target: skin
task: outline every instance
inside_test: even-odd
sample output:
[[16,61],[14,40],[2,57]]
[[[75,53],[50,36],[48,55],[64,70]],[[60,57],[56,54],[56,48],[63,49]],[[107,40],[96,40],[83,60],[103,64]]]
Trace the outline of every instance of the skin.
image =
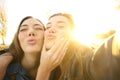
[[[39,64],[40,54],[42,49],[44,37],[44,28],[42,24],[43,23],[41,23],[37,20],[33,18],[28,18],[30,19],[27,19],[24,21],[23,22],[21,25],[19,30],[18,31],[18,38],[21,48],[23,49],[24,55],[21,61],[22,62],[20,62],[24,69],[26,69],[26,70],[31,77],[31,79],[34,79],[35,80],[37,72],[37,71]],[[12,58],[5,57],[8,58],[7,62],[6,59],[4,62],[7,64],[4,64],[2,68],[6,70],[7,67],[10,62],[11,61],[13,57],[11,56],[9,56],[12,57]],[[1,78],[0,80],[3,80],[4,74],[2,75],[1,76],[0,74]],[[10,52],[3,54],[5,55],[12,55],[9,53]],[[4,59],[3,60],[6,58],[4,57],[2,58],[0,58],[0,59]],[[2,72],[6,73],[5,72],[4,70],[2,71],[0,72]]]
[[[49,80],[49,77],[51,72],[54,68],[60,64],[66,52],[68,45],[68,41],[65,37],[61,36],[60,36],[55,39],[54,46],[51,46],[51,49],[47,50],[46,49],[46,45],[45,43],[43,47],[42,54],[41,52],[43,40],[44,34],[43,28],[42,28],[40,23],[37,21],[33,19],[28,19],[23,22],[21,27],[19,31],[18,37],[22,50],[23,48],[24,54],[25,55],[21,61],[21,63],[23,66],[29,73],[33,79],[34,79],[36,75],[36,80]],[[40,60],[40,66],[39,64],[37,69],[36,67],[36,62],[39,62]],[[10,62],[10,61],[6,63],[7,64],[11,63]],[[41,59],[40,56],[40,52],[41,53]],[[35,71],[38,73],[33,73]],[[2,78],[3,76],[1,78],[1,80],[4,79]],[[60,31],[61,33],[64,31]],[[6,70],[5,67],[4,69]],[[47,29],[46,31],[48,31]],[[10,54],[9,52],[8,54]],[[7,66],[6,64],[5,66]]]
[[26,20],[21,24],[20,30],[19,28],[18,39],[20,43],[20,45],[24,52],[24,55],[21,61],[21,63],[24,68],[25,69],[26,69],[31,76],[33,80],[35,78],[36,74],[37,71],[36,66],[38,66],[38,62],[39,60],[42,47],[44,38],[44,29],[42,24],[38,21],[35,19],[31,18]]
[[[48,71],[44,71],[47,73],[48,72],[47,78],[48,77],[50,76],[50,72],[57,66],[60,65],[60,66],[62,70],[62,66],[61,65],[63,61],[64,56],[65,58],[67,48],[69,43],[68,44],[68,39],[71,37],[66,35],[70,35],[72,31],[73,30],[69,27],[71,26],[67,18],[63,16],[55,16],[51,18],[50,18],[46,27],[45,36],[45,41],[44,41],[45,43],[43,49],[44,47],[44,51],[43,53],[47,52],[51,52],[47,54],[42,54],[41,63],[41,64],[45,64],[49,66],[52,66],[45,69]],[[118,56],[119,59],[119,50],[120,48],[119,43],[117,43],[117,46],[116,44],[114,45],[113,46],[114,48],[118,48],[118,51],[114,51],[115,49],[113,51],[114,55],[113,53],[114,56]],[[49,60],[49,63],[46,62],[42,63],[42,62],[46,60],[44,60],[45,58],[48,62]],[[118,42],[119,42],[120,39],[117,39],[117,41],[115,41],[115,43]],[[56,45],[60,46],[56,48],[56,46],[54,47],[52,46]],[[63,47],[64,51],[63,52],[59,50],[62,50]],[[44,65],[45,66],[40,66],[44,68],[46,66]],[[64,44],[62,46],[62,43],[66,43]],[[56,52],[52,52],[52,50],[54,51]],[[60,22],[63,21],[63,23]],[[47,56],[52,56],[50,57]],[[116,37],[118,37],[117,35]],[[113,41],[113,45],[114,43]],[[44,76],[46,76],[45,74]],[[101,76],[100,78],[102,78]]]
[[[43,48],[41,55],[41,58],[38,60],[40,60],[40,64],[38,68],[38,70],[36,80],[49,80],[50,74],[53,69],[57,67],[55,66],[61,65],[63,59],[66,54],[66,50],[67,50],[69,44],[69,40],[68,40],[70,36],[66,36],[69,34],[71,34],[70,24],[66,17],[62,16],[55,16],[51,18],[50,18],[46,27],[47,28],[44,35],[45,35],[45,38]],[[64,21],[64,23],[57,23],[61,21]],[[34,55],[37,55],[35,51],[35,54],[32,54],[28,56]],[[28,52],[26,48],[26,53],[29,53],[29,50]],[[118,54],[113,54],[116,55],[120,55]],[[32,48],[30,47],[29,47],[30,49]],[[33,60],[34,62],[33,58],[31,61]],[[34,48],[33,51],[34,53]],[[26,59],[25,57],[24,59]],[[22,44],[21,45],[22,47]],[[119,46],[118,47],[119,49]],[[39,50],[38,51],[39,53]],[[24,60],[23,61],[24,63]]]
[[18,38],[20,42],[21,47],[25,53],[30,53],[28,54],[32,55],[34,54],[32,53],[36,53],[36,54],[33,55],[38,55],[37,53],[40,52],[42,48],[41,44],[42,46],[43,44],[44,30],[44,29],[41,23],[38,21],[34,19],[29,19],[25,21],[24,20],[24,24],[23,22],[20,28]]
[[66,39],[70,37],[69,35],[70,35],[72,31],[70,27],[71,26],[67,18],[63,16],[57,16],[50,18],[46,26],[45,37],[45,45],[47,50],[49,50],[54,44],[57,38],[58,39],[59,37],[63,37],[66,38]]
[[40,66],[39,66],[36,80],[44,80],[42,79],[47,80],[49,80],[50,74],[53,69],[57,67],[55,66],[58,66],[61,62],[66,52],[68,45],[68,41],[66,39],[62,38],[62,39],[57,40],[54,45],[55,46],[51,46],[53,47],[48,51],[46,51],[45,44],[44,44],[41,56],[40,62]]
[[[41,45],[43,44],[43,27],[40,26],[42,25],[38,23],[40,22],[35,21],[35,23],[33,23],[34,21],[30,19],[25,21],[24,22],[21,26],[20,31],[18,37],[18,38],[20,42],[20,44],[25,54],[23,55],[25,55],[22,60],[22,62],[21,62],[24,68],[29,72],[30,72],[30,74],[33,78],[34,79],[36,73],[32,73],[36,70],[36,61],[37,63],[39,58],[40,60],[40,54],[42,47]],[[61,41],[57,42],[53,48],[51,48],[51,50],[47,52],[46,53],[43,49],[42,53],[39,68],[38,66],[39,71],[38,71],[36,80],[49,80],[49,76],[51,71],[53,70],[50,68],[54,66],[52,65],[51,64],[57,59],[53,60],[55,59],[53,57],[55,56],[48,55],[52,53],[53,55],[53,53],[58,54],[60,53],[62,48],[64,47],[62,46],[65,46],[66,47],[62,50],[62,53],[65,53],[66,49],[67,43],[66,46],[65,45],[66,41],[67,40],[62,40],[63,44],[62,43],[61,47],[58,48],[59,44],[60,46]],[[50,65],[47,64],[49,63]],[[62,55],[61,56],[62,58]]]
[[[62,39],[66,39],[66,42],[69,42],[70,36],[69,35],[71,34],[72,30],[70,26],[71,26],[70,23],[66,17],[62,16],[58,15],[60,16],[55,16],[49,19],[49,20],[46,26],[45,37],[45,44],[46,50],[52,49],[51,48],[54,44],[56,42],[61,39],[62,41]],[[55,59],[60,60],[60,61],[59,65],[63,59],[65,55],[65,53],[63,54],[61,51],[61,54],[60,54],[55,55],[57,54],[53,54],[53,55],[58,57]],[[64,55],[61,57],[62,58],[58,58],[59,56],[59,55]],[[60,44],[59,46],[61,46]]]
[[[48,75],[41,74],[40,73],[41,77],[43,76],[45,76],[48,78],[45,80],[49,80],[50,73],[56,66],[60,65],[60,66],[62,70],[62,66],[61,65],[63,61],[64,56],[65,58],[67,48],[69,44],[69,40],[67,40],[71,37],[66,35],[70,35],[72,31],[70,27],[71,26],[67,18],[63,16],[55,16],[51,18],[50,18],[46,27],[45,35],[45,39],[44,44],[45,42],[43,49],[41,60],[41,64],[45,65],[40,67],[43,67],[43,68],[37,70],[40,71],[41,69],[45,69],[43,71],[43,73],[45,72],[47,74],[48,71]],[[118,39],[114,42],[112,42],[112,44],[116,44],[112,46],[112,49],[114,49],[112,53],[115,57],[116,55],[119,61],[120,54],[119,56],[120,45],[119,47],[119,41],[120,39]],[[118,51],[114,51],[115,49],[113,48],[117,48]],[[96,80],[99,78],[100,79],[104,77],[97,77],[97,79]],[[50,62],[49,63],[45,62],[45,60]],[[62,21],[65,23],[58,23]],[[63,52],[60,50],[64,49]],[[119,35],[115,36],[118,37],[119,37]],[[47,54],[43,54],[45,53],[47,52]],[[118,69],[117,69],[118,71],[120,70]],[[118,67],[119,69],[119,64]],[[48,67],[45,66],[50,66]],[[98,67],[97,69],[99,70]],[[100,69],[102,69],[101,67]],[[55,45],[57,46],[54,46]],[[57,47],[58,46],[60,47]],[[102,65],[103,67],[103,64]],[[45,68],[44,67],[45,67],[47,67]]]
[[[51,18],[50,18],[46,26],[45,37],[43,49],[41,57],[41,64],[43,68],[39,69],[37,70],[40,71],[41,71],[41,69],[45,69],[43,70],[45,71],[40,73],[45,73],[49,75],[46,75],[38,73],[42,76],[36,77],[39,78],[43,76],[46,76],[47,78],[47,80],[49,79],[50,73],[51,71],[59,65],[60,65],[65,55],[69,44],[69,40],[70,36],[67,35],[70,35],[72,31],[70,27],[70,24],[67,18],[63,16],[55,16]],[[43,54],[45,53],[47,52],[47,54]],[[48,62],[49,60],[49,64]]]

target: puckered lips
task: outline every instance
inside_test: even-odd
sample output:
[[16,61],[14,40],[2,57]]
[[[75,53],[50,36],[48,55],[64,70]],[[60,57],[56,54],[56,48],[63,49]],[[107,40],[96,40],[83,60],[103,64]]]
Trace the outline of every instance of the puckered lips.
[[52,34],[48,34],[47,37],[47,39],[52,40],[50,39],[55,39],[56,37],[56,36]]
[[30,38],[32,39],[28,39],[27,42],[29,44],[36,44],[37,40],[34,38]]

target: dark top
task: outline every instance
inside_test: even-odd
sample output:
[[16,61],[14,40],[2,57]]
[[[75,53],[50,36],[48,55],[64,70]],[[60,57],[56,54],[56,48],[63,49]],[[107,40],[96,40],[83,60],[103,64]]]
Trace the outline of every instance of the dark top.
[[27,73],[23,68],[20,63],[13,63],[9,65],[6,72],[4,79],[5,80],[31,80]]
[[[51,72],[50,80],[120,80],[120,50],[117,51],[119,51],[119,55],[117,56],[113,55],[112,51],[114,39],[115,36],[113,35],[107,39],[95,52],[93,56],[90,51],[86,52],[88,50],[84,48],[85,49],[81,49],[85,46],[80,46],[80,48],[79,49],[72,45],[73,47],[70,48],[71,52],[69,52],[70,54],[66,61],[65,71],[61,73],[60,67],[59,66]],[[17,64],[12,64],[8,67],[7,72],[5,76],[4,80],[30,80],[30,79],[27,73],[19,63],[15,63]],[[82,65],[83,65],[81,69],[81,65],[80,60],[82,60]],[[80,52],[80,53],[78,56],[78,52]],[[79,56],[80,54],[81,56],[80,58]],[[77,47],[79,47],[78,45]]]
[[[20,63],[11,63],[8,67],[5,75],[4,80],[31,80],[27,73],[23,68]],[[7,49],[3,49],[5,50],[0,50],[0,55],[3,54],[9,50]]]

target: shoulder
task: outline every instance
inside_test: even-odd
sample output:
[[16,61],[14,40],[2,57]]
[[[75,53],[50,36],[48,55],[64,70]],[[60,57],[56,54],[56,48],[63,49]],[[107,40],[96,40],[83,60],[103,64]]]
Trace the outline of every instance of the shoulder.
[[20,64],[21,63],[11,63],[8,67],[7,71],[10,72],[16,71],[16,72],[20,69],[18,68],[22,68]]
[[30,79],[26,71],[21,65],[20,63],[11,63],[8,67],[6,72],[5,79],[6,80],[10,80],[7,78],[13,78],[14,76],[15,80],[30,80]]

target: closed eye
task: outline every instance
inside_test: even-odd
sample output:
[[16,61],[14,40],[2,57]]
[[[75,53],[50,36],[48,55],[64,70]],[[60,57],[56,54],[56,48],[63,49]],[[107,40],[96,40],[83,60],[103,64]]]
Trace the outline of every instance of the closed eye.
[[35,24],[34,27],[36,30],[44,30],[43,26],[39,24]]
[[39,27],[35,27],[36,30],[45,30],[43,28]]
[[20,31],[24,31],[28,29],[27,26],[28,25],[22,25],[19,30]]

